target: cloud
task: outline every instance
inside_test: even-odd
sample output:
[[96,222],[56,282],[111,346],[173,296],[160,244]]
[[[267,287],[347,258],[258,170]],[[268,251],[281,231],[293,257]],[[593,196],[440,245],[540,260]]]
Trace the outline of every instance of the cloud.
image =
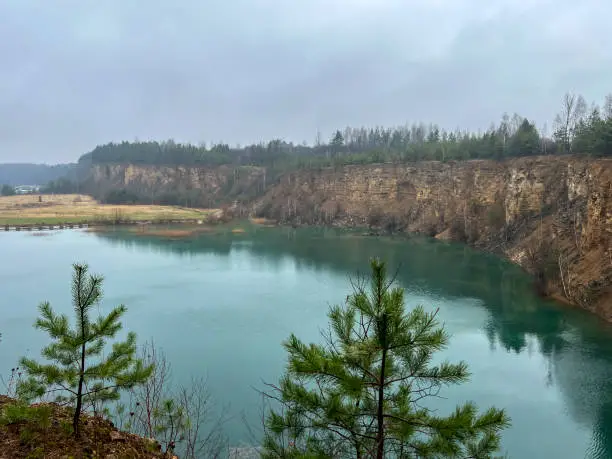
[[9,0],[0,3],[0,147],[0,161],[38,161],[51,162],[73,160],[99,143],[138,138],[173,138],[179,141],[244,143],[279,137],[294,141],[313,140],[318,129],[325,135],[347,125],[395,125],[410,121],[437,122],[444,127],[485,128],[505,111],[520,113],[542,124],[551,120],[566,89],[583,93],[588,100],[600,100],[611,90],[607,76],[612,70],[612,37],[605,32],[612,7],[601,0],[584,0],[580,2],[540,0],[427,0],[291,0],[219,0],[170,2],[155,0],[145,2],[62,0],[52,2]]

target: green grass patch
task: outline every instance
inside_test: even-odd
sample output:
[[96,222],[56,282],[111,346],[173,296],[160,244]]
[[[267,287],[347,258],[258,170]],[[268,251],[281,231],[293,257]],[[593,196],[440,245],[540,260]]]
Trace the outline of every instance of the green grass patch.
[[7,425],[25,422],[33,422],[42,428],[48,428],[52,412],[52,407],[48,405],[31,406],[20,401],[16,401],[13,403],[6,404],[2,409],[0,413],[0,425]]

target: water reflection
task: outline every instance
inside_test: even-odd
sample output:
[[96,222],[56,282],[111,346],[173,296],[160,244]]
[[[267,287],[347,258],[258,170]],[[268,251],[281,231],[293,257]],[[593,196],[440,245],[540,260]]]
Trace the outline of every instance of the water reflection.
[[537,297],[530,287],[531,280],[520,269],[499,258],[476,252],[466,247],[429,240],[396,238],[375,239],[347,233],[342,238],[333,230],[253,229],[244,235],[223,231],[189,240],[170,240],[120,232],[102,233],[97,236],[111,244],[166,253],[182,257],[193,257],[202,254],[228,255],[232,250],[250,251],[269,269],[286,269],[286,263],[292,263],[295,270],[334,271],[345,273],[366,269],[369,257],[378,256],[386,260],[391,267],[399,267],[398,280],[412,293],[426,292],[429,297],[474,298],[485,307],[489,315],[482,328],[492,346],[500,346],[508,352],[517,354],[539,352],[547,361],[546,384],[559,387],[568,411],[574,421],[593,430],[589,457],[612,458],[612,328],[594,317],[570,307],[561,306]]

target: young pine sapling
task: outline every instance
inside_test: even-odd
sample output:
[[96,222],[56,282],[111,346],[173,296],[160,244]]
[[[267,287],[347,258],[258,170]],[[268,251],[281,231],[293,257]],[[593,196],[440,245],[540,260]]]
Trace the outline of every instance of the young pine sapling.
[[73,430],[75,437],[80,436],[79,421],[82,412],[96,404],[118,399],[120,390],[129,389],[146,381],[154,368],[136,357],[136,334],[129,332],[125,340],[113,343],[110,353],[103,353],[107,341],[114,338],[122,327],[120,320],[126,311],[124,304],[113,308],[107,315],[92,319],[92,307],[101,301],[103,277],[96,275],[88,275],[88,265],[75,264],[72,282],[72,301],[75,317],[75,327],[71,326],[66,315],[56,313],[47,301],[39,305],[40,316],[35,323],[35,327],[48,333],[53,342],[42,349],[42,355],[49,363],[41,363],[29,358],[21,358],[21,365],[28,377],[20,384],[19,392],[22,397],[29,400],[53,394],[56,401],[74,407]]

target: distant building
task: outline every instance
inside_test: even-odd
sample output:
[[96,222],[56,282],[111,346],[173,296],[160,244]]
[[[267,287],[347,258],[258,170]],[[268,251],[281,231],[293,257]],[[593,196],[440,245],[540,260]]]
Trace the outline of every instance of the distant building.
[[16,194],[31,194],[36,193],[40,191],[40,186],[38,185],[20,185],[14,187]]

